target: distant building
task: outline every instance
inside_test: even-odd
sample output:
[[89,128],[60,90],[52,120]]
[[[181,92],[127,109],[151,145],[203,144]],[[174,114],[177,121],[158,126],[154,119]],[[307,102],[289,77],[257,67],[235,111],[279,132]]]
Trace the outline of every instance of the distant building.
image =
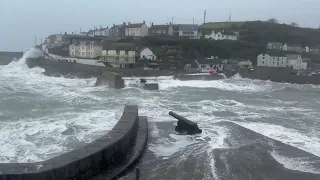
[[105,28],[100,27],[100,29],[97,28],[93,30],[89,30],[88,32],[88,36],[109,36],[109,30],[108,26]]
[[223,70],[224,68],[224,60],[217,58],[208,58],[206,59],[199,59],[195,60],[196,63],[198,67],[198,70],[201,72],[207,72],[215,70]]
[[173,36],[173,25],[172,27],[171,23],[168,25],[154,25],[152,22],[152,26],[149,29],[149,35],[152,36]]
[[238,64],[239,67],[252,67],[252,62],[249,60],[245,61],[239,61]]
[[232,33],[221,32],[219,31],[215,33],[214,30],[210,33],[212,34],[209,34],[205,35],[206,40],[207,39],[218,40],[234,40],[234,41],[238,40],[238,36],[236,34]]
[[144,23],[137,23],[133,24],[129,23],[125,28],[125,36],[140,37],[148,36],[149,32],[149,29],[145,23],[145,21],[142,22]]
[[69,46],[69,53],[70,57],[87,58],[95,58],[100,56],[101,54],[102,48],[99,41],[77,40],[79,41],[76,41]]
[[282,48],[283,51],[296,52],[303,52],[304,50],[300,44],[289,44],[285,43],[283,46],[283,50]]
[[275,50],[279,50],[279,51],[283,50],[283,44],[279,42],[269,42],[266,47],[266,49]]
[[270,52],[266,54],[262,54],[258,55],[257,60],[257,66],[266,67],[291,67],[296,70],[302,69],[306,69],[307,67],[307,63],[303,62],[301,56],[297,54],[290,54],[286,55],[282,53],[274,52]]
[[306,45],[305,50],[307,53],[320,53],[320,46],[309,46],[311,47],[307,46]]
[[125,28],[126,24],[124,21],[123,24],[115,25],[114,23],[113,25],[109,30],[109,36],[112,37],[124,37],[125,35]]
[[180,24],[179,27],[179,36],[181,37],[185,37],[191,39],[199,39],[199,25],[195,24]]
[[114,44],[110,44],[102,50],[102,54],[101,55],[100,60],[103,61],[106,66],[108,66],[120,68],[133,68],[136,63],[136,47],[133,45],[135,44],[125,43],[112,43]]
[[148,48],[143,48],[140,52],[140,59],[141,59],[156,60],[157,60],[156,54],[155,56],[154,53]]

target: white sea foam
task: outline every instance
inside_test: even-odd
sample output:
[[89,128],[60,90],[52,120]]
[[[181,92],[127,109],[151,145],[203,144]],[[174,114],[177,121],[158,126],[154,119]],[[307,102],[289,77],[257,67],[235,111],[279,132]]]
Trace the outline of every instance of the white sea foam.
[[264,123],[242,122],[234,122],[242,126],[254,131],[271,138],[298,148],[315,155],[320,157],[320,138],[316,136],[310,136],[303,133],[301,133],[297,130],[291,129],[286,128],[279,125],[275,125]]
[[[272,152],[271,153],[272,157],[286,168],[291,170],[295,170],[299,171],[312,173],[316,174],[320,174],[320,170],[312,166],[312,162],[310,162],[310,159],[298,158],[292,158],[281,155],[275,151],[274,151]],[[315,162],[318,163],[320,162]]]
[[[103,103],[107,98],[94,95],[90,92],[103,90],[99,87],[92,87],[96,79],[67,79],[63,77],[49,77],[43,75],[44,69],[38,67],[29,69],[25,63],[27,57],[38,57],[42,53],[35,49],[31,49],[25,53],[23,57],[18,61],[14,61],[5,66],[0,66],[0,93],[12,94],[13,93],[28,93],[33,95],[36,100],[47,101],[54,103],[62,103],[65,107],[52,109],[52,113],[43,114],[42,116],[37,115],[33,115],[20,118],[10,117],[10,119],[5,118],[0,119],[0,162],[28,162],[39,161],[70,150],[78,144],[82,144],[87,143],[101,136],[111,129],[118,120],[122,110],[115,107],[106,109],[104,106],[99,107],[99,102]],[[44,110],[45,103],[36,104],[35,100],[33,106],[25,107],[36,114]],[[74,129],[70,136],[61,134],[68,129]],[[78,106],[79,110],[74,109]],[[4,115],[5,111],[0,113]],[[88,107],[80,107],[84,105]],[[23,101],[23,99],[18,100]]]

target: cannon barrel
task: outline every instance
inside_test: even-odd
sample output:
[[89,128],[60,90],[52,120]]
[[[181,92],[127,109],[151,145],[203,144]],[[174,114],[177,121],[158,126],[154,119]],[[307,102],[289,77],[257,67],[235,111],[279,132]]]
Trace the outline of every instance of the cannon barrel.
[[202,132],[201,128],[200,130],[197,124],[171,111],[170,110],[169,115],[177,119],[178,121],[177,125],[175,129],[176,131],[181,132],[186,132],[187,134],[191,134],[202,133]]

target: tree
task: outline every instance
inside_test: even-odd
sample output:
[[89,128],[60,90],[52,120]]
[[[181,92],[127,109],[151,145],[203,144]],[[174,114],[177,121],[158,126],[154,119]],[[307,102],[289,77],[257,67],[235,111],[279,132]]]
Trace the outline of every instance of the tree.
[[293,27],[298,27],[298,24],[294,22],[293,22],[289,25]]
[[270,18],[272,19],[267,20],[267,22],[275,24],[278,24],[278,20],[274,18]]

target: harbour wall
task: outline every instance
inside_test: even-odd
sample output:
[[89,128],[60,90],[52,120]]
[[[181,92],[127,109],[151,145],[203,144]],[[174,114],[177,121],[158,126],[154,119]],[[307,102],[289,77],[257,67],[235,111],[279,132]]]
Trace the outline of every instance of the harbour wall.
[[87,64],[75,63],[71,61],[61,60],[60,61],[48,59],[43,57],[37,58],[28,58],[26,62],[29,68],[38,67],[44,68],[45,70],[44,74],[50,76],[59,76],[61,75],[69,77],[78,77],[83,78],[98,77],[105,71],[117,73],[125,77],[129,77],[136,76],[140,77],[151,76],[164,76],[173,75],[173,72],[169,70],[155,70],[151,71],[147,70],[143,70],[142,68],[132,68],[128,69],[99,66],[89,65]]
[[106,86],[110,88],[119,89],[124,88],[124,81],[121,75],[117,73],[106,71],[104,71],[97,79],[95,86]]
[[320,83],[320,77],[318,76],[310,76],[294,75],[290,73],[294,70],[290,68],[282,68],[262,67],[256,67],[255,66],[254,71],[251,71],[247,68],[239,68],[238,71],[239,75],[244,78],[256,79],[265,80],[269,80],[275,82],[283,83],[302,84],[310,84],[319,85]]
[[[134,157],[140,157],[146,146],[147,136],[147,122],[146,118],[138,118],[138,106],[125,106],[122,116],[114,128],[105,135],[83,147],[45,161],[30,163],[0,163],[0,179],[7,180],[11,179],[18,180],[72,180],[85,180],[90,179],[108,170],[108,175],[103,179],[112,179],[124,171],[126,166],[128,167],[127,161],[131,156],[131,152],[136,152]],[[139,144],[139,148],[135,147]]]

